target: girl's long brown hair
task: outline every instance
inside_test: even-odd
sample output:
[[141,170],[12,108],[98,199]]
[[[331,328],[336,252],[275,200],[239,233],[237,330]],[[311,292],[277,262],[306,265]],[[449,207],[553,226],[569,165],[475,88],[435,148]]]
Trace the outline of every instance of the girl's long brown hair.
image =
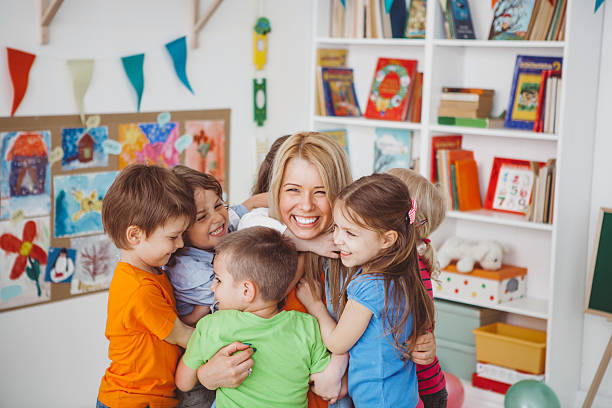
[[[388,231],[396,231],[397,239],[390,247],[382,249],[379,254],[362,266],[362,274],[371,274],[383,279],[385,293],[383,315],[383,325],[386,335],[390,335],[393,345],[404,357],[408,358],[418,336],[427,333],[433,326],[434,316],[433,304],[424,286],[420,275],[416,245],[416,233],[414,224],[410,224],[408,214],[412,207],[410,194],[405,184],[396,177],[386,174],[374,174],[359,179],[342,190],[334,204],[340,207],[348,219],[362,227],[382,234]],[[350,281],[355,278],[358,268],[354,268],[349,272],[347,280],[343,287],[340,308],[341,312],[346,302],[346,289]],[[402,338],[411,313],[413,318],[411,334],[407,339]]]

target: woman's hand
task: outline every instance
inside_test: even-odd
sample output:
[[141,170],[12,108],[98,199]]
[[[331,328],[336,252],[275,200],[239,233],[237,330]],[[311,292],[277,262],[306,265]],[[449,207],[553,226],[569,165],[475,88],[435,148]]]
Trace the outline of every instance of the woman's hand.
[[430,332],[417,337],[413,351],[411,353],[411,358],[414,363],[421,365],[426,365],[431,364],[434,360],[436,356],[436,346],[434,334]]
[[300,239],[293,234],[288,227],[283,234],[287,237],[296,245],[296,249],[301,252],[312,252],[318,255],[329,258],[339,258],[339,250],[333,241],[333,236],[331,232],[322,234],[314,238],[308,240]]
[[197,375],[200,383],[210,390],[214,390],[220,387],[235,388],[240,385],[249,374],[254,363],[250,356],[255,352],[250,346],[239,342],[235,342],[222,348],[205,364],[200,367],[197,371]]
[[318,282],[314,282],[314,286],[312,286],[305,280],[307,279],[301,278],[296,287],[296,295],[298,299],[302,304],[310,313],[318,303],[322,303],[322,292],[320,284]]

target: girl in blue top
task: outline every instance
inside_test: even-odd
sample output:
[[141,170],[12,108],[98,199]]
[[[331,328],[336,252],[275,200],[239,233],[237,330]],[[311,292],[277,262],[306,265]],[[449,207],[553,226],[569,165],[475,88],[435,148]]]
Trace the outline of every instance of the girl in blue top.
[[339,247],[342,263],[349,268],[348,276],[330,276],[330,289],[333,306],[341,314],[337,324],[329,314],[319,295],[321,288],[310,286],[306,280],[300,281],[297,291],[298,298],[319,322],[324,343],[332,353],[349,353],[348,388],[356,407],[416,407],[419,402],[416,369],[409,357],[418,336],[426,333],[433,325],[433,304],[422,282],[419,269],[414,220],[416,206],[402,180],[387,174],[375,174],[360,179],[344,188],[333,204],[334,242]]

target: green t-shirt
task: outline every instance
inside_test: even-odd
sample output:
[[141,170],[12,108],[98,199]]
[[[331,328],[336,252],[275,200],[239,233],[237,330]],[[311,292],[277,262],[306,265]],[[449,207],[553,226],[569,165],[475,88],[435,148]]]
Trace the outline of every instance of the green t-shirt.
[[329,362],[330,356],[321,338],[319,327],[315,318],[307,314],[295,311],[282,311],[270,319],[261,318],[251,313],[232,310],[222,310],[200,319],[188,343],[183,359],[184,363],[191,368],[196,370],[205,363],[221,348],[235,341],[249,343],[258,350],[251,356],[254,362],[252,374],[237,388],[219,388],[216,392],[216,404],[218,408],[235,407],[307,407],[307,394],[310,374],[322,371]]

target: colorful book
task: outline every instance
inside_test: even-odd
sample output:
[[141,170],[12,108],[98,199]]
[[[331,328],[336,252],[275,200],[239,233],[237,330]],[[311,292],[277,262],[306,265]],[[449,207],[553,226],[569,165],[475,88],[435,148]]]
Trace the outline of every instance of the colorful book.
[[517,55],[511,89],[509,104],[505,120],[505,127],[532,130],[536,119],[539,98],[539,94],[543,70],[560,70],[562,65],[562,57],[551,57],[535,56]]
[[457,210],[459,210],[459,202],[457,189],[457,185],[456,168],[455,164],[450,164],[450,181],[451,189],[452,205],[452,209]]
[[493,18],[488,40],[523,40],[527,39],[527,35],[536,0],[498,0],[495,6]]
[[328,135],[334,139],[344,150],[348,158],[349,156],[349,150],[347,134],[347,129],[324,129],[319,131]]
[[450,11],[450,16],[452,20],[453,34],[453,38],[458,39],[475,39],[474,30],[469,7],[468,0],[449,0],[450,6],[447,6],[447,12]]
[[340,68],[322,67],[322,76],[326,110],[329,116],[362,116],[360,111],[353,80],[353,70],[350,68]]
[[457,195],[457,189],[456,176],[453,181],[453,175],[455,163],[460,160],[474,160],[473,151],[462,149],[447,150],[447,156],[444,160],[447,167],[444,171],[448,178],[447,183],[449,187],[448,193],[449,203],[453,205],[449,209],[459,210],[459,203]]
[[364,116],[373,119],[378,119],[402,121],[406,120],[408,107],[414,85],[416,75],[417,61],[414,60],[379,58],[373,80]]
[[348,50],[344,49],[333,49],[319,48],[317,50],[316,89],[317,114],[320,115],[326,116],[328,113],[326,109],[322,76],[321,67],[346,67]]
[[430,179],[432,183],[437,184],[439,183],[439,177],[437,155],[438,150],[443,149],[460,149],[462,142],[462,135],[456,134],[457,135],[452,135],[432,136],[431,147],[431,166]]
[[426,0],[411,0],[407,18],[406,25],[405,38],[425,38],[426,26]]
[[409,130],[381,128],[375,128],[376,137],[374,151],[374,161],[373,172],[380,173],[392,168],[410,168],[411,158],[412,132]]
[[472,159],[466,159],[464,160],[459,160],[454,164],[456,173],[457,189],[457,193],[460,211],[465,211],[478,210],[482,208],[482,203],[479,184],[478,169],[476,161]]

